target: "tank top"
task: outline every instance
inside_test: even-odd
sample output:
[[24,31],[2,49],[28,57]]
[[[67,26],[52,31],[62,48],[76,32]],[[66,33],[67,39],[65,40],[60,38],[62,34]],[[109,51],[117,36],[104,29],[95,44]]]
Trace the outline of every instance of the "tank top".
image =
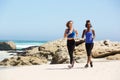
[[86,37],[85,42],[88,43],[93,43],[93,34],[91,29],[88,33],[87,30],[85,34]]
[[75,36],[75,30],[73,29],[72,33],[70,33],[69,35],[70,29],[68,29],[67,34],[69,34],[67,37],[68,38],[74,38]]

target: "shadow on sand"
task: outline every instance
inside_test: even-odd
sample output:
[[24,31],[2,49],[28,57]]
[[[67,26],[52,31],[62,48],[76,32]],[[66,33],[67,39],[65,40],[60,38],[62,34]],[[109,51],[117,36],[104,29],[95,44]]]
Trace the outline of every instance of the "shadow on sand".
[[[48,68],[45,70],[69,70],[71,69],[67,67],[65,68]],[[74,68],[70,68],[73,69],[87,69],[83,67],[72,67]]]

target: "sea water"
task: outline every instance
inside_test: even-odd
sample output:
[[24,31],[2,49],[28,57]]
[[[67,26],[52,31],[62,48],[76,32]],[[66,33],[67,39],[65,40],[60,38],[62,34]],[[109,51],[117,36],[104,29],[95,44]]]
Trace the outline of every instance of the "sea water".
[[[0,42],[3,42],[12,41],[16,44],[16,48],[19,49],[26,48],[32,46],[39,46],[47,42],[48,41],[34,41],[30,40],[32,41],[19,40],[0,40]],[[8,53],[8,51],[0,51],[0,61],[6,58],[14,56],[10,54],[16,54],[14,53]]]
[[39,46],[47,42],[48,41],[24,41],[20,40],[18,41],[14,41],[16,45],[17,49],[19,49],[26,48],[32,46]]

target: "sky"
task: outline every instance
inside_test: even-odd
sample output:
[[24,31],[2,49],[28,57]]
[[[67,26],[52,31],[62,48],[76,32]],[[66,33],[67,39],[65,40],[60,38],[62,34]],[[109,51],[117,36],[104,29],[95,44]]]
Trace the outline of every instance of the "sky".
[[79,36],[80,38],[83,30],[84,28],[85,30],[85,21],[89,19],[96,33],[96,39],[94,40],[103,40],[107,39],[115,41],[120,41],[120,0],[0,0],[0,40],[44,40],[48,41],[49,40],[53,40],[61,38],[63,38],[63,34],[66,28],[66,22],[72,19],[74,28],[78,30],[79,34]]

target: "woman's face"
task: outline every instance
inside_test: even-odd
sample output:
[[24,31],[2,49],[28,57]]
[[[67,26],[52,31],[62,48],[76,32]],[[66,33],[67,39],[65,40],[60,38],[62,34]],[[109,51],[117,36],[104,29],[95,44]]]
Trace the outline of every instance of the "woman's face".
[[87,28],[90,28],[91,27],[91,23],[89,21],[87,24]]
[[69,24],[69,27],[72,28],[73,23],[72,20]]

